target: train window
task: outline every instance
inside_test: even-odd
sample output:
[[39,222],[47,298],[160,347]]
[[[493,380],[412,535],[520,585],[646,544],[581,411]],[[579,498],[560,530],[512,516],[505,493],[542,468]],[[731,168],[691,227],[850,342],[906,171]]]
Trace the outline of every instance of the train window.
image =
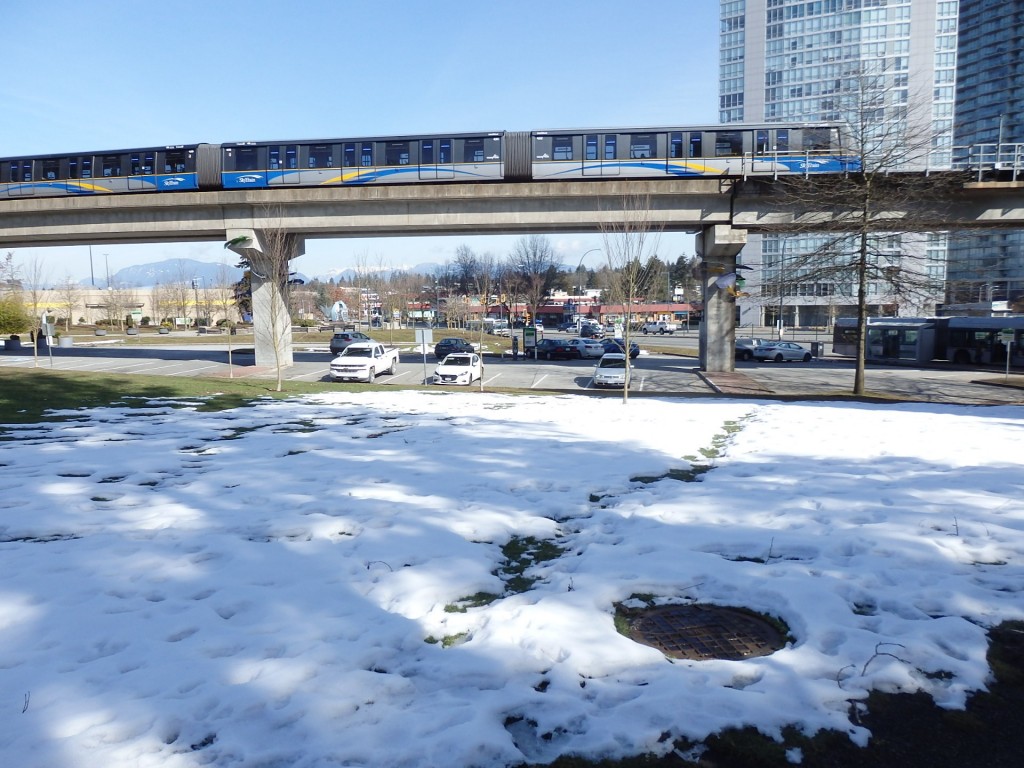
[[630,158],[635,159],[644,159],[656,156],[656,140],[654,134],[645,133],[643,134],[632,134],[630,141]]
[[422,165],[431,165],[434,161],[434,146],[433,141],[427,140],[421,141],[421,147],[420,160]]
[[552,158],[555,160],[573,160],[572,143],[572,136],[552,136],[553,143]]
[[354,167],[357,165],[356,160],[355,143],[344,143],[342,149],[342,161],[343,167]]
[[463,157],[463,162],[474,163],[479,163],[484,161],[484,140],[481,138],[474,138],[464,140]]
[[443,164],[449,164],[453,162],[452,147],[452,143],[451,139],[441,139],[439,143],[439,162]]
[[280,148],[278,147],[270,147],[269,152],[269,168],[272,170],[277,170],[281,168],[282,164],[281,165]]
[[298,158],[298,149],[297,145],[287,145],[285,149],[285,154],[287,166],[288,169],[296,169],[299,167]]
[[331,145],[314,145],[309,148],[308,166],[311,168],[328,168],[333,167],[333,155]]
[[669,157],[675,159],[684,158],[682,132],[673,132],[670,134],[669,149]]
[[107,178],[112,177],[116,177],[121,175],[121,158],[117,155],[104,155],[101,159],[101,170],[102,176]]
[[689,137],[690,153],[690,157],[698,158],[703,157],[702,138],[702,132],[691,132]]
[[771,146],[769,140],[769,134],[768,130],[762,129],[756,130],[755,151],[754,152],[764,154],[771,152]]
[[400,165],[408,165],[410,162],[410,142],[406,141],[401,141],[397,142],[387,142],[385,146],[385,165],[391,166]]
[[57,180],[59,173],[59,160],[44,160],[42,164],[43,178],[47,180]]
[[617,159],[617,135],[606,135],[605,140],[605,145],[604,160],[613,160]]
[[827,150],[830,148],[829,129],[804,129],[804,144],[803,149],[806,151],[816,151]]
[[589,161],[598,160],[598,136],[595,134],[587,134],[585,137],[585,159]]
[[737,156],[742,155],[743,149],[743,140],[742,133],[738,131],[718,131],[715,135],[715,157]]
[[[235,159],[234,170],[239,171],[253,171],[258,169],[258,155],[256,147],[238,147],[234,153]],[[168,167],[170,164],[170,159],[168,156]]]
[[776,129],[776,138],[775,149],[779,152],[789,152],[789,129]]
[[373,144],[370,142],[363,142],[361,145],[361,149],[360,164],[364,167],[373,166]]
[[68,164],[69,173],[69,178],[75,179],[79,178],[86,179],[92,177],[92,161],[91,157],[71,157]]
[[128,175],[142,175],[142,164],[140,155],[134,152],[129,159],[130,170]]
[[164,167],[166,173],[183,173],[187,171],[186,156],[184,150],[170,150],[165,153]]

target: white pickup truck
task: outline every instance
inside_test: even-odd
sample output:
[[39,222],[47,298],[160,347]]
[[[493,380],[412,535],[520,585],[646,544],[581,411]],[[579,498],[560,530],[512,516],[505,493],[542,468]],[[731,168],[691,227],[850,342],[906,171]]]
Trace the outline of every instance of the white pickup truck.
[[672,334],[677,330],[677,325],[674,323],[663,321],[656,321],[654,322],[648,322],[643,325],[641,330],[645,335],[649,333]]
[[350,343],[341,354],[332,360],[330,368],[331,379],[338,381],[357,381],[372,383],[377,375],[381,373],[395,374],[399,359],[399,349],[392,347],[386,347],[381,343],[372,341]]

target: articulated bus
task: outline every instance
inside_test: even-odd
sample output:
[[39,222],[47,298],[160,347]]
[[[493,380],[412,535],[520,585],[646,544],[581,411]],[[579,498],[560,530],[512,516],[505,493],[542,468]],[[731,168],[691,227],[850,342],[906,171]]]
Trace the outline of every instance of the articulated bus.
[[[1004,317],[873,318],[869,318],[866,359],[879,362],[901,360],[922,363],[938,360],[963,365],[975,364],[1006,366],[1009,347],[1011,368],[1024,368],[1024,316]],[[836,321],[833,337],[833,355],[856,357],[858,335],[856,318],[841,318]],[[1012,332],[1012,342],[1008,346],[1003,340],[1005,331]]]

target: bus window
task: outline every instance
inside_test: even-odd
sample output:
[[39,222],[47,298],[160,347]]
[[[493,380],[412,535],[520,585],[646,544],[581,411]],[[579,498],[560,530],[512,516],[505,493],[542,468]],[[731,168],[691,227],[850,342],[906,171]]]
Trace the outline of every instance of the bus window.
[[572,143],[572,136],[552,136],[553,144],[552,156],[553,160],[573,160]]
[[690,157],[697,158],[703,157],[702,140],[702,132],[691,132],[689,137],[690,151]]
[[595,134],[587,134],[585,137],[585,159],[589,161],[593,161],[598,159],[598,136]]
[[604,160],[613,160],[617,159],[617,135],[606,135],[605,140]]
[[333,159],[332,146],[324,144],[310,146],[309,150],[308,165],[309,168],[328,168],[333,167]]
[[673,132],[670,134],[669,157],[673,159],[679,159],[684,157],[683,148],[683,136],[682,132]]
[[472,163],[479,163],[484,161],[484,140],[481,138],[464,139],[463,154],[463,162]]
[[632,134],[630,142],[630,158],[635,159],[644,159],[656,156],[656,140],[654,134],[645,133],[643,134]]
[[737,156],[742,155],[743,149],[742,133],[738,131],[718,131],[715,135],[716,139],[715,156],[720,157]]

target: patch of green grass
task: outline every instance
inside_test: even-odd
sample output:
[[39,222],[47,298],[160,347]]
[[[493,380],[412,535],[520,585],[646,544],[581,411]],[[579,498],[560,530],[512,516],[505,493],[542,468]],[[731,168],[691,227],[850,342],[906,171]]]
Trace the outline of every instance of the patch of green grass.
[[526,570],[535,564],[556,559],[561,556],[563,549],[550,540],[539,540],[533,537],[523,537],[515,536],[502,546],[502,552],[506,561],[497,574],[505,581],[509,593],[518,594],[529,590],[537,580],[525,575]]
[[479,592],[456,601],[455,603],[447,604],[444,608],[445,613],[466,613],[469,608],[480,607],[487,605],[499,599],[500,596],[492,593],[483,592]]
[[[167,400],[170,407],[194,407],[203,412],[218,411],[248,406],[262,398],[283,399],[294,396],[344,390],[344,386],[331,382],[285,382],[283,392],[276,392],[276,379],[236,379],[150,376],[73,372],[42,369],[4,369],[0,370],[0,424],[24,424],[75,419],[73,414],[55,415],[53,411],[83,409],[112,406],[139,408],[152,407],[153,400]],[[0,440],[5,436],[0,430]]]

